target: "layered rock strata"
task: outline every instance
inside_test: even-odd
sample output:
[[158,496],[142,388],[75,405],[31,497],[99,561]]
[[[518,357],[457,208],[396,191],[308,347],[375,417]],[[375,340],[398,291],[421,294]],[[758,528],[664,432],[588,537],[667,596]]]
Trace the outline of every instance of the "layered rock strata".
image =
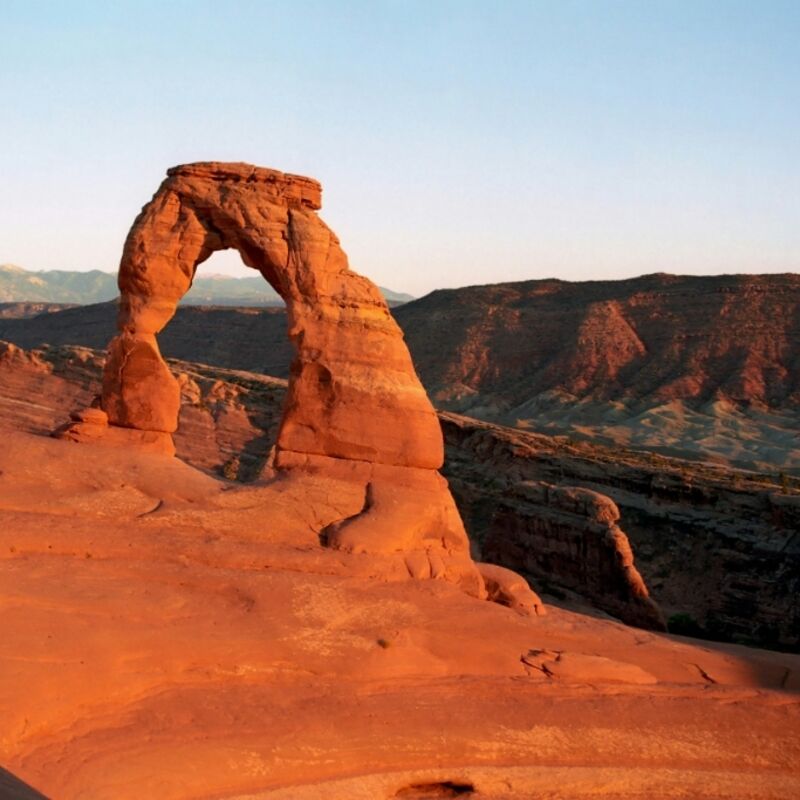
[[[502,427],[444,412],[440,416],[446,443],[445,475],[471,538],[474,558],[479,559],[497,509],[508,504],[506,493],[522,481],[582,487],[610,497],[621,512],[621,526],[634,550],[637,567],[651,595],[666,616],[684,620],[683,632],[796,650],[800,641],[800,537],[800,492],[793,482],[784,487],[776,477],[601,447]],[[269,450],[276,437],[287,381],[256,374],[170,359],[169,366],[180,382],[182,399],[179,428],[175,436],[178,457],[191,465],[245,483],[268,473]],[[67,419],[74,408],[89,404],[100,388],[104,354],[80,347],[47,347],[21,354],[13,347],[0,360],[0,429],[45,433]],[[563,575],[553,569],[535,584],[551,596],[565,595],[568,587],[595,606],[613,613],[605,592],[592,599],[587,588],[575,588],[576,570],[566,562]],[[576,514],[559,514],[560,524],[573,523],[582,531],[589,519]],[[534,513],[536,506],[518,505],[520,513]]]
[[482,552],[483,557],[547,582],[556,576],[560,586],[577,592],[592,600],[595,605],[633,625],[654,630],[666,630],[666,622],[659,608],[650,597],[648,589],[634,563],[633,552],[628,538],[619,525],[620,513],[615,503],[605,495],[579,487],[559,486],[540,481],[522,481],[507,489],[498,500]]
[[506,428],[453,414],[441,412],[448,461],[444,471],[471,536],[475,557],[491,557],[534,578],[547,574],[547,580],[536,584],[544,594],[558,595],[570,587],[599,608],[637,625],[642,608],[634,590],[622,604],[618,593],[627,581],[595,582],[600,560],[593,570],[584,570],[585,559],[592,549],[619,575],[618,565],[626,566],[625,548],[600,548],[609,526],[585,515],[576,504],[563,505],[563,495],[547,486],[572,487],[600,495],[620,511],[623,531],[636,555],[636,565],[652,597],[675,632],[797,651],[800,645],[800,491],[792,484],[783,485],[772,477],[629,451],[617,450]]
[[569,282],[550,279],[439,290],[397,309],[396,315],[406,334],[422,380],[438,405],[498,422],[515,413],[522,418],[531,400],[549,392],[564,392],[577,399],[620,402],[629,399],[652,406],[673,400],[696,404],[722,399],[744,407],[759,404],[775,408],[793,408],[800,399],[800,316],[800,278],[799,274],[692,276],[653,274],[620,281]]

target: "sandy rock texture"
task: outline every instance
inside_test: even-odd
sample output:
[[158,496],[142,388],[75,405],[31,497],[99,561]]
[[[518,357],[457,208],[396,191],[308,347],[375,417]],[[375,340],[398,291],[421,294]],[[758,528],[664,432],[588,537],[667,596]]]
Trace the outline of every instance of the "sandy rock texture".
[[[470,536],[473,559],[482,560],[487,539],[494,540],[493,560],[525,574],[548,601],[603,610],[630,624],[641,624],[642,604],[628,593],[637,586],[627,576],[625,538],[635,554],[635,568],[666,618],[680,616],[687,634],[796,650],[800,641],[800,539],[800,491],[769,476],[593,445],[511,429],[444,412],[439,417],[445,436],[447,459],[443,470]],[[181,387],[180,425],[174,437],[178,457],[192,465],[236,481],[251,481],[269,472],[270,450],[276,439],[287,381],[263,375],[170,359],[169,364]],[[74,409],[89,405],[100,389],[105,354],[83,347],[43,347],[0,362],[0,428],[46,434],[69,418]],[[519,491],[520,485],[531,482],[543,486],[575,486],[606,498],[599,506],[553,503],[559,494]],[[620,515],[616,531],[610,530],[608,509],[615,507]],[[606,520],[594,518],[595,507]]]
[[119,274],[120,295],[119,334],[112,342],[104,379],[103,404],[112,425],[171,433],[176,429],[180,390],[161,358],[155,337],[174,314],[178,300],[188,291],[198,265],[218,249],[233,248],[277,290],[287,304],[288,335],[296,350],[290,373],[289,395],[277,442],[278,450],[414,468],[439,469],[444,456],[435,413],[418,379],[400,331],[378,289],[369,280],[351,271],[337,238],[315,212],[321,205],[321,187],[315,180],[246,165],[213,163],[184,165],[169,170],[168,177],[134,223],[124,248]]
[[334,550],[320,545],[320,532],[353,513],[363,499],[352,482],[312,472],[239,486],[201,473],[178,460],[143,452],[4,431],[0,459],[0,609],[0,765],[0,787],[18,780],[58,800],[172,800],[412,798],[470,797],[480,800],[548,798],[796,798],[800,790],[800,657],[685,640],[551,607],[545,616],[523,615],[501,604],[481,602],[444,578],[417,580],[393,556]]

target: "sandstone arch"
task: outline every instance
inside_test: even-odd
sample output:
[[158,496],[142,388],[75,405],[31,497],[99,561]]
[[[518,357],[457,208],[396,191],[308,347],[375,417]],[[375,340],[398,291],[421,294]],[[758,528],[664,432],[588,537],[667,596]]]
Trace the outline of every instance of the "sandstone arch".
[[[376,285],[352,271],[335,235],[315,213],[321,206],[321,186],[314,180],[239,163],[206,162],[175,166],[136,219],[125,243],[119,271],[120,300],[117,335],[109,345],[100,408],[74,414],[75,423],[59,434],[66,438],[138,446],[174,454],[171,434],[177,429],[180,398],[178,385],[161,356],[156,337],[176,311],[177,303],[190,287],[197,266],[218,249],[236,248],[246,265],[259,271],[287,303],[288,335],[295,349],[286,404],[276,443],[275,467],[284,480],[313,480],[317,476],[358,485],[363,500],[349,515],[319,530],[321,543],[352,553],[370,553],[401,560],[409,577],[442,579],[456,583],[470,593],[485,598],[484,580],[470,556],[468,538],[446,482],[438,472],[443,460],[443,437],[435,412],[417,376],[401,333]],[[530,592],[521,599],[517,591],[504,593],[505,602],[521,609],[536,607]]]
[[103,406],[112,425],[169,435],[178,427],[179,388],[161,358],[155,337],[173,315],[177,303],[190,286],[197,266],[217,250],[234,247],[247,265],[259,271],[287,303],[288,334],[296,350],[291,370],[289,397],[276,445],[279,454],[310,454],[437,470],[443,462],[443,444],[435,413],[418,379],[400,331],[375,285],[350,270],[337,238],[315,212],[321,205],[321,186],[314,180],[241,164],[200,163],[175,167],[135,221],[125,244],[119,272],[120,304],[118,335],[111,344],[103,388]]

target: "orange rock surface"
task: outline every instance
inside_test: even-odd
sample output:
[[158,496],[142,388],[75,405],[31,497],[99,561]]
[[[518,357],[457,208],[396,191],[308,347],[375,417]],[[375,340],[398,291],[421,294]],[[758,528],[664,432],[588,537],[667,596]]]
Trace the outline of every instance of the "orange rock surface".
[[437,416],[416,374],[401,332],[375,284],[351,271],[337,238],[315,213],[321,207],[321,187],[315,180],[242,164],[208,162],[175,167],[135,221],[125,244],[119,272],[120,301],[117,336],[111,342],[104,373],[101,405],[109,421],[77,420],[60,434],[68,438],[137,446],[171,455],[175,452],[171,437],[178,425],[180,386],[160,354],[156,338],[191,285],[197,266],[217,250],[234,247],[248,266],[258,270],[287,303],[289,337],[295,349],[285,406],[278,432],[274,465],[278,470],[298,474],[319,473],[352,483],[360,500],[322,536],[327,545],[348,551],[411,554],[405,563],[411,575],[445,576],[479,598],[485,595],[482,578],[470,558],[467,534],[444,479],[436,472],[443,462],[443,442]]
[[[319,533],[363,501],[353,482],[317,473],[235,488],[173,459],[142,452],[5,432],[0,453],[0,608],[0,764],[18,779],[58,800],[226,800],[436,798],[461,795],[479,800],[522,800],[532,798],[796,798],[800,793],[800,656],[685,640],[551,607],[546,616],[524,615],[497,603],[480,602],[445,580],[409,580],[408,571],[391,556],[322,548]],[[14,780],[0,772],[0,788]]]
[[[800,657],[723,645],[704,645],[542,605],[523,579],[505,568],[472,562],[462,520],[441,474],[443,437],[398,329],[373,284],[351,272],[335,237],[316,215],[321,193],[315,181],[239,164],[207,163],[175,168],[133,225],[121,261],[119,334],[110,345],[99,404],[75,411],[61,441],[5,429],[0,454],[0,607],[3,617],[0,659],[0,790],[7,798],[48,796],[68,800],[238,800],[472,797],[481,800],[548,798],[796,798],[800,793]],[[237,487],[170,457],[182,392],[192,392],[189,377],[173,378],[155,341],[202,260],[224,247],[235,247],[286,299],[294,360],[274,456],[257,482]],[[623,535],[614,531],[617,507],[592,491],[547,487],[562,507],[592,514],[609,528],[626,592],[648,599]],[[25,370],[44,386],[53,364],[5,346],[0,356],[3,376]]]

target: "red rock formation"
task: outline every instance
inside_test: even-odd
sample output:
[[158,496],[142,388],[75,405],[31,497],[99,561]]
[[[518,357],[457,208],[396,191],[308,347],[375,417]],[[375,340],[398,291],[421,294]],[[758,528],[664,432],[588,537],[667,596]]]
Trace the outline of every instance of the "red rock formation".
[[585,593],[600,607],[631,624],[650,629],[666,630],[666,622],[659,608],[652,600],[643,579],[634,564],[633,552],[627,536],[619,526],[620,515],[616,504],[608,497],[587,489],[523,480],[505,492],[498,505],[483,547],[484,557],[501,564],[544,579],[557,575],[562,586]]
[[[237,488],[172,459],[128,449],[72,444],[4,429],[0,442],[0,604],[3,610],[0,665],[0,797],[48,797],[60,800],[243,800],[314,800],[458,797],[480,800],[594,800],[604,797],[786,800],[800,796],[799,656],[679,640],[553,607],[546,616],[522,616],[496,603],[478,602],[444,581],[414,582],[396,573],[376,581],[376,570],[390,559],[321,549],[311,525],[336,516],[355,493],[340,480],[318,479],[312,515],[308,495],[290,480]],[[9,795],[6,770],[37,789]]]
[[546,613],[544,605],[541,600],[530,588],[527,582],[516,573],[506,568],[494,564],[480,563],[479,569],[483,578],[489,599],[500,604],[505,605],[524,615],[542,616]]
[[175,167],[135,221],[125,244],[119,272],[120,299],[117,335],[111,343],[104,373],[101,405],[109,424],[97,415],[75,421],[61,436],[131,444],[174,455],[172,436],[178,425],[181,389],[161,355],[156,337],[174,314],[179,300],[190,288],[197,266],[218,249],[235,248],[248,266],[259,271],[287,303],[288,335],[295,349],[285,407],[277,438],[274,467],[295,479],[322,474],[358,484],[364,500],[356,513],[327,528],[323,537],[327,545],[351,552],[404,553],[411,578],[437,577],[455,582],[474,595],[484,596],[483,580],[470,558],[466,533],[445,481],[437,472],[443,461],[443,442],[437,416],[416,374],[401,332],[375,284],[351,271],[337,238],[315,213],[321,206],[321,186],[314,180],[242,164],[208,162]]
[[177,426],[179,389],[160,356],[155,336],[173,316],[177,302],[190,287],[197,265],[218,249],[237,248],[246,264],[260,271],[287,302],[290,338],[296,348],[288,405],[279,433],[278,450],[430,469],[441,467],[443,452],[435,414],[416,376],[401,335],[375,285],[350,271],[337,239],[314,212],[320,207],[321,186],[313,180],[239,164],[208,163],[175,167],[134,224],[125,245],[119,276],[120,291],[119,334],[112,343],[104,381],[103,405],[113,426],[171,434]]
[[405,332],[421,378],[436,402],[469,413],[494,408],[481,415],[497,422],[500,414],[546,392],[560,391],[595,400],[634,398],[637,402],[658,403],[675,399],[700,403],[719,396],[737,403],[790,407],[800,399],[800,315],[800,275],[729,275],[704,277],[655,274],[627,280],[574,282],[543,280],[439,290],[395,310],[395,315]]
[[[633,625],[659,618],[638,595],[638,581],[625,574],[629,559],[628,546],[612,527],[618,525],[635,553],[638,568],[650,594],[669,621],[693,620],[694,631],[710,638],[797,650],[800,645],[800,609],[797,604],[800,570],[800,488],[794,480],[782,482],[775,476],[756,474],[624,450],[605,448],[503,427],[441,411],[447,456],[445,473],[473,542],[475,556],[489,557],[532,576],[540,591],[560,596],[566,588]],[[593,502],[564,502],[568,496],[544,488],[580,487]],[[492,550],[485,550],[491,536]]]

